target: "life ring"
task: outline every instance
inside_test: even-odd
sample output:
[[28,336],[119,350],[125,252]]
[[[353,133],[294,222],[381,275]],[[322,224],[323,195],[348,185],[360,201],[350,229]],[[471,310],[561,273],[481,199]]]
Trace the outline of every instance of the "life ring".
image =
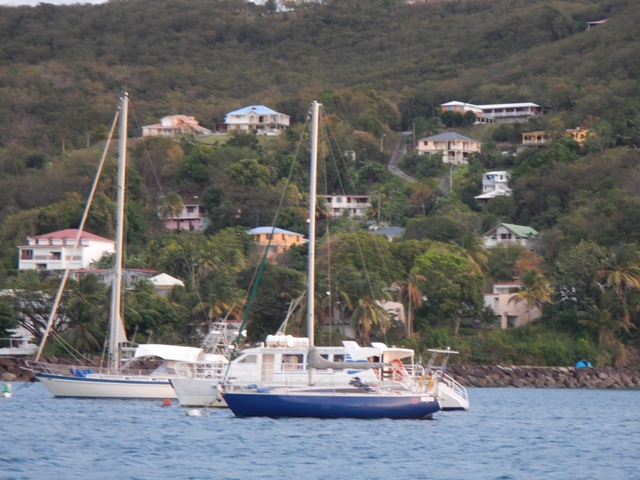
[[393,370],[394,376],[398,376],[401,380],[404,379],[405,375],[404,365],[400,359],[394,359],[392,360]]

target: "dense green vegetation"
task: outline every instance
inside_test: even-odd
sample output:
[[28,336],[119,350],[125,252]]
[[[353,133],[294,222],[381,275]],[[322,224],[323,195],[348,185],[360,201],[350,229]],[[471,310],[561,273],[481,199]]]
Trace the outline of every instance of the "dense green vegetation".
[[[311,99],[323,103],[328,127],[322,140],[319,192],[373,194],[368,219],[407,227],[404,237],[391,243],[346,218],[327,222],[324,204],[317,209],[321,225],[319,292],[317,317],[353,323],[363,341],[376,338],[417,348],[450,346],[463,352],[460,362],[569,364],[585,356],[598,364],[625,364],[638,339],[640,295],[640,182],[640,29],[640,11],[629,0],[577,0],[562,2],[511,0],[446,2],[411,5],[390,1],[359,0],[296,5],[284,11],[239,1],[143,0],[87,5],[0,8],[0,258],[3,284],[22,293],[11,304],[38,325],[57,281],[30,273],[17,275],[17,248],[27,236],[77,226],[97,161],[123,89],[133,98],[129,137],[139,137],[140,127],[171,113],[194,115],[205,128],[220,122],[227,111],[250,104],[262,104],[291,115],[293,127],[277,139],[238,135],[201,142],[160,138],[130,142],[127,219],[127,265],[164,271],[186,282],[164,299],[143,283],[128,294],[126,318],[129,333],[166,342],[196,342],[208,320],[239,309],[260,256],[245,228],[272,223],[281,197],[285,195],[277,227],[306,233],[307,135],[303,126]],[[449,128],[483,142],[482,153],[453,171],[452,192],[442,186],[445,169],[436,159],[409,152],[401,166],[420,181],[414,185],[390,176],[386,167],[397,130],[415,129],[417,139]],[[258,340],[278,327],[290,300],[303,290],[307,249],[297,246],[266,270],[250,317],[249,340]],[[73,284],[60,312],[73,321],[67,337],[79,350],[99,352],[103,341],[106,288],[89,279]],[[525,124],[472,126],[467,118],[439,114],[439,105],[452,99],[478,104],[529,101],[549,107],[552,113]],[[532,326],[500,331],[483,305],[482,294],[495,283],[516,280],[524,285],[516,301],[543,308],[543,317]],[[518,247],[484,249],[478,237],[500,222],[531,226],[542,233],[536,257]],[[210,212],[211,226],[204,232],[163,232],[161,217],[195,195]],[[112,161],[104,175],[86,230],[105,236],[113,235],[115,165]],[[510,170],[514,194],[482,205],[475,202],[483,172],[491,169]],[[382,299],[400,299],[407,308],[409,322],[403,329],[375,306]],[[550,145],[512,155],[524,131],[550,131]],[[593,133],[583,146],[561,135],[564,129],[579,126]],[[341,327],[317,332],[318,339],[334,343],[344,337]],[[0,330],[14,323],[11,311],[1,304]],[[291,321],[292,332],[305,333],[300,318]],[[588,30],[586,22],[604,18],[610,22]]]

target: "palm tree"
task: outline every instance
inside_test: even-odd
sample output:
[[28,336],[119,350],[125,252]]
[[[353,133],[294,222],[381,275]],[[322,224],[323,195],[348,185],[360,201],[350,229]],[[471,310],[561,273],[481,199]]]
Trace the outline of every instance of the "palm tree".
[[163,202],[160,208],[161,215],[164,220],[175,217],[182,209],[184,205],[181,196],[175,192],[171,192],[164,197]]
[[83,277],[76,282],[70,282],[71,294],[68,303],[67,315],[71,322],[71,328],[67,335],[69,343],[78,351],[94,351],[99,350],[103,342],[105,329],[103,324],[106,320],[108,307],[107,289],[97,276],[89,274]]
[[412,270],[406,280],[394,282],[391,289],[398,289],[398,296],[400,300],[406,300],[406,330],[407,336],[411,336],[413,333],[413,319],[414,311],[422,305],[423,301],[423,293],[420,287],[420,282],[425,282],[426,278],[422,275],[418,274],[415,270]]
[[378,304],[378,300],[391,300],[390,294],[382,289],[382,282],[366,278],[361,283],[359,292],[351,297],[359,299],[354,304],[355,307],[351,316],[351,321],[354,326],[362,328],[365,341],[369,342],[370,332],[374,325],[379,325],[384,331],[388,326],[390,316],[388,312]]
[[623,320],[619,320],[616,311],[621,307],[615,304],[614,299],[608,292],[603,292],[600,302],[600,307],[590,300],[587,304],[585,311],[578,312],[579,323],[586,326],[594,328],[598,331],[599,346],[608,350],[611,354],[614,365],[621,365],[625,363],[626,357],[626,350],[620,341],[616,338],[616,334],[623,330],[628,333],[630,327],[636,328],[634,324],[626,324]]
[[605,284],[615,292],[622,304],[623,309],[622,320],[627,326],[630,325],[630,315],[627,303],[627,291],[630,289],[640,290],[640,268],[637,254],[629,247],[620,247],[613,250],[609,258],[609,267],[597,272],[602,277],[606,277]]
[[519,303],[523,302],[526,306],[528,311],[529,321],[531,320],[531,310],[535,307],[541,310],[543,303],[550,303],[553,292],[552,288],[548,283],[545,277],[536,270],[528,270],[523,276],[521,282],[521,287],[519,292],[509,299],[509,303]]
[[466,233],[462,239],[461,246],[464,250],[470,269],[475,273],[481,274],[487,270],[488,266],[488,253],[486,248],[485,248],[483,239],[478,235],[471,233]]

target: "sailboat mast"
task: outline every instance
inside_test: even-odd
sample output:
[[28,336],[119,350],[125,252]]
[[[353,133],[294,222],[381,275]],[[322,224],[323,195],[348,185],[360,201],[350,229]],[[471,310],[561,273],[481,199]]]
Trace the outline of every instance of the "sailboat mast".
[[122,339],[121,330],[122,321],[120,317],[122,288],[122,259],[124,232],[124,212],[126,169],[126,154],[128,119],[128,95],[126,91],[122,99],[120,117],[119,140],[119,154],[117,186],[116,238],[113,282],[112,291],[110,318],[109,353],[111,370],[119,371],[119,343]]
[[[314,347],[314,331],[315,287],[315,254],[316,222],[316,190],[318,135],[318,129],[319,103],[315,100],[312,105],[311,140],[310,173],[309,208],[308,277],[308,301],[307,324],[307,333],[309,340],[310,347]],[[309,384],[313,385],[315,382],[315,373],[313,368],[309,368]]]

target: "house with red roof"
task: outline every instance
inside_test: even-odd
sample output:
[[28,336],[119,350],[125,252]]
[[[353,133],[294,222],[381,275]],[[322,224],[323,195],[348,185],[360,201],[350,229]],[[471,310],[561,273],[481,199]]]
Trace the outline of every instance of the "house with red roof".
[[183,115],[172,115],[163,117],[159,124],[146,125],[142,127],[142,132],[143,136],[160,136],[177,137],[194,135],[195,136],[211,135],[214,132],[201,126],[194,117]]
[[115,241],[104,238],[88,232],[82,232],[78,246],[74,251],[75,241],[78,233],[78,229],[67,229],[33,237],[27,237],[28,245],[19,246],[19,262],[18,269],[23,270],[65,270],[69,265],[71,269],[87,269],[91,263],[98,261],[105,253],[112,255],[115,251]]

